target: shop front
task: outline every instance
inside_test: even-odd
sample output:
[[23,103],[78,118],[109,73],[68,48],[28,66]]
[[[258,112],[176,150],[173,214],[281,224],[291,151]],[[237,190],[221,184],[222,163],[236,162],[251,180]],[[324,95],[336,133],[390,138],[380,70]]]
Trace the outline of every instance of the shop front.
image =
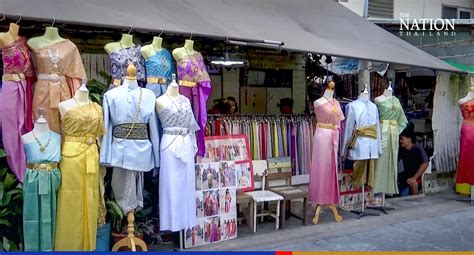
[[[397,195],[398,137],[409,121],[414,124],[413,137],[432,158],[437,153],[436,127],[430,127],[442,99],[437,99],[446,75],[459,75],[462,71],[435,58],[365,21],[334,1],[257,1],[198,1],[163,1],[159,3],[115,1],[45,1],[34,3],[24,0],[2,2],[6,18],[1,25],[0,45],[3,59],[2,106],[2,142],[7,170],[1,172],[3,202],[0,207],[0,223],[6,228],[3,247],[28,251],[75,250],[79,251],[136,249],[147,250],[178,248],[190,248],[238,238],[238,232],[258,233],[260,218],[273,223],[275,229],[285,228],[286,220],[293,215],[307,224],[317,224],[322,207],[330,208],[337,221],[342,221],[338,211],[357,209],[360,217],[368,215],[365,206],[385,212],[384,204],[371,204],[374,192],[384,201],[386,194]],[[423,75],[411,75],[415,69],[424,71]]]

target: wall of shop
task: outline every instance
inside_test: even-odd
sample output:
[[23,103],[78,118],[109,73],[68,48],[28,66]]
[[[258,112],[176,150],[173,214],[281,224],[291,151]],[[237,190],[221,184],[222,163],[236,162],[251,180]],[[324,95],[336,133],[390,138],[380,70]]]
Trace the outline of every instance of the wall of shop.
[[[284,97],[291,97],[294,101],[294,114],[303,114],[305,109],[306,87],[304,61],[303,54],[297,53],[286,55],[271,53],[266,54],[259,53],[257,54],[249,53],[245,58],[249,63],[249,68],[253,67],[263,69],[288,69],[292,70],[292,87],[287,89],[285,88],[266,88],[266,96],[266,102],[269,114],[275,114],[279,112],[278,108],[279,98]],[[245,107],[242,103],[252,104],[254,99],[253,95],[262,95],[259,91],[265,88],[255,88],[249,87],[246,94],[240,83],[240,68],[234,68],[229,70],[223,69],[222,76],[222,90],[218,88],[214,90],[212,95],[208,103],[208,107],[212,107],[212,103],[213,99],[224,98],[231,96],[236,98],[239,103],[239,108]],[[214,88],[217,86],[213,83]],[[246,113],[242,111],[240,113]]]

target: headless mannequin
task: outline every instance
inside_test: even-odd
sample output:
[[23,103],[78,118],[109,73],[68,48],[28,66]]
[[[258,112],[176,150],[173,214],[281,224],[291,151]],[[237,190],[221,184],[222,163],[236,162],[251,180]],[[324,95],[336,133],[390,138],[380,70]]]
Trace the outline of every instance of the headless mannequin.
[[374,99],[374,102],[378,104],[387,100],[391,99],[393,95],[393,90],[391,85],[391,81],[390,80],[388,88],[384,90],[383,94],[379,96]]
[[184,41],[186,42],[185,43],[183,47],[177,48],[173,50],[172,54],[176,61],[178,61],[182,59],[186,56],[195,54],[198,52],[194,50],[194,41],[190,40],[192,39],[188,39]]
[[0,33],[0,48],[4,48],[12,44],[20,37],[19,34],[19,25],[18,25],[14,23],[10,23],[9,29],[8,31],[4,33]]
[[40,111],[39,117],[36,121],[34,127],[32,131],[25,134],[21,137],[23,144],[31,143],[32,142],[36,142],[35,136],[39,138],[40,137],[45,134],[51,131],[48,124],[47,120],[43,117],[42,109],[38,110]]
[[133,42],[133,36],[129,34],[122,34],[120,41],[108,43],[104,46],[104,48],[107,53],[108,54],[112,54],[110,53],[115,52],[122,49],[131,47],[135,45]]
[[[317,107],[322,105],[328,102],[332,102],[334,94],[334,90],[335,84],[333,81],[330,81],[322,97],[314,101],[314,107]],[[344,219],[339,214],[336,207],[338,205],[328,205],[318,204],[316,208],[313,220],[312,219],[313,224],[317,224],[318,223],[320,214],[325,207],[329,207],[332,211],[337,222],[340,222]]]
[[332,81],[330,81],[322,97],[314,101],[314,107],[316,107],[324,104],[329,101],[333,101],[335,83]]
[[155,54],[163,49],[162,46],[162,38],[158,36],[155,36],[151,44],[143,46],[141,49],[141,53],[145,60],[149,58]]
[[360,94],[358,98],[363,100],[365,102],[369,101],[369,94],[367,88],[367,86],[369,85],[365,84],[365,88],[363,92]]
[[47,47],[57,43],[66,40],[60,36],[58,30],[58,28],[54,27],[46,27],[45,32],[43,36],[35,37],[32,38],[27,41],[28,46],[33,50],[37,50],[41,48]]
[[180,96],[179,91],[179,86],[177,82],[176,84],[176,75],[172,73],[172,80],[167,89],[165,93],[165,95],[161,96],[156,99],[156,110],[158,114],[163,110],[165,106],[172,104],[174,103],[169,100],[171,100],[175,101],[178,100]]
[[58,107],[60,112],[60,116],[64,117],[65,113],[71,109],[75,107],[80,106],[87,104],[91,102],[89,98],[89,92],[87,88],[85,83],[83,83],[79,89],[76,92],[73,98],[59,103]]

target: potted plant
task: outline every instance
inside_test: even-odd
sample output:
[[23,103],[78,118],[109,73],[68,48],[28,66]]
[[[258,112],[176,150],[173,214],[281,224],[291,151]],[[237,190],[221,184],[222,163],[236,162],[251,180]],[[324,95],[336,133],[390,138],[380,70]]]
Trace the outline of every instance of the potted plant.
[[23,249],[22,240],[22,227],[23,223],[22,221],[23,199],[22,184],[18,181],[13,173],[8,170],[8,166],[5,159],[6,155],[3,149],[0,147],[0,251],[20,251]]

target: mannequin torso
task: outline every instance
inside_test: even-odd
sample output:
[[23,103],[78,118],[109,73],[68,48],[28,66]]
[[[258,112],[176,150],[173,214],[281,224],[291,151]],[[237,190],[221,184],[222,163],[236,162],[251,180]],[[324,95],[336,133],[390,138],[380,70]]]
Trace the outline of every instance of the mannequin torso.
[[174,49],[172,53],[173,57],[178,61],[182,59],[186,56],[188,55],[192,55],[197,53],[197,51],[195,51],[193,47],[194,45],[194,41],[187,39],[185,42],[184,46],[179,48]]
[[51,131],[48,124],[47,120],[41,116],[40,116],[35,123],[34,127],[32,131],[25,134],[21,137],[23,144],[31,143],[32,142],[36,142],[35,135],[37,138]]
[[19,37],[19,27],[18,25],[14,23],[10,23],[9,29],[8,31],[4,33],[0,33],[0,48],[4,48],[10,45],[16,41]]
[[334,91],[330,89],[326,89],[322,97],[314,101],[314,107],[316,107],[324,104],[329,101],[330,103],[333,99],[334,93]]
[[[180,96],[179,91],[179,86],[173,79],[169,86],[168,87],[164,95],[161,96],[156,99],[156,110],[158,114],[168,105],[172,104],[174,103],[170,101],[172,100],[175,101],[179,99]],[[174,79],[174,74],[173,77]]]
[[133,46],[135,45],[133,42],[133,36],[129,34],[122,34],[122,38],[119,40],[121,41],[108,43],[104,46],[104,48],[108,55],[109,54],[113,52],[117,51],[124,48],[128,48]]
[[142,56],[146,59],[150,58],[152,56],[156,53],[162,50],[162,38],[160,37],[154,37],[152,43],[148,45],[143,46],[141,49]]
[[41,48],[47,47],[59,42],[66,40],[60,36],[58,32],[58,28],[54,27],[47,27],[43,36],[35,37],[32,38],[27,41],[28,46],[32,49],[37,50]]
[[61,116],[64,116],[66,112],[75,107],[80,106],[87,104],[91,102],[89,98],[89,93],[85,85],[82,85],[76,92],[73,98],[62,102],[58,106]]

